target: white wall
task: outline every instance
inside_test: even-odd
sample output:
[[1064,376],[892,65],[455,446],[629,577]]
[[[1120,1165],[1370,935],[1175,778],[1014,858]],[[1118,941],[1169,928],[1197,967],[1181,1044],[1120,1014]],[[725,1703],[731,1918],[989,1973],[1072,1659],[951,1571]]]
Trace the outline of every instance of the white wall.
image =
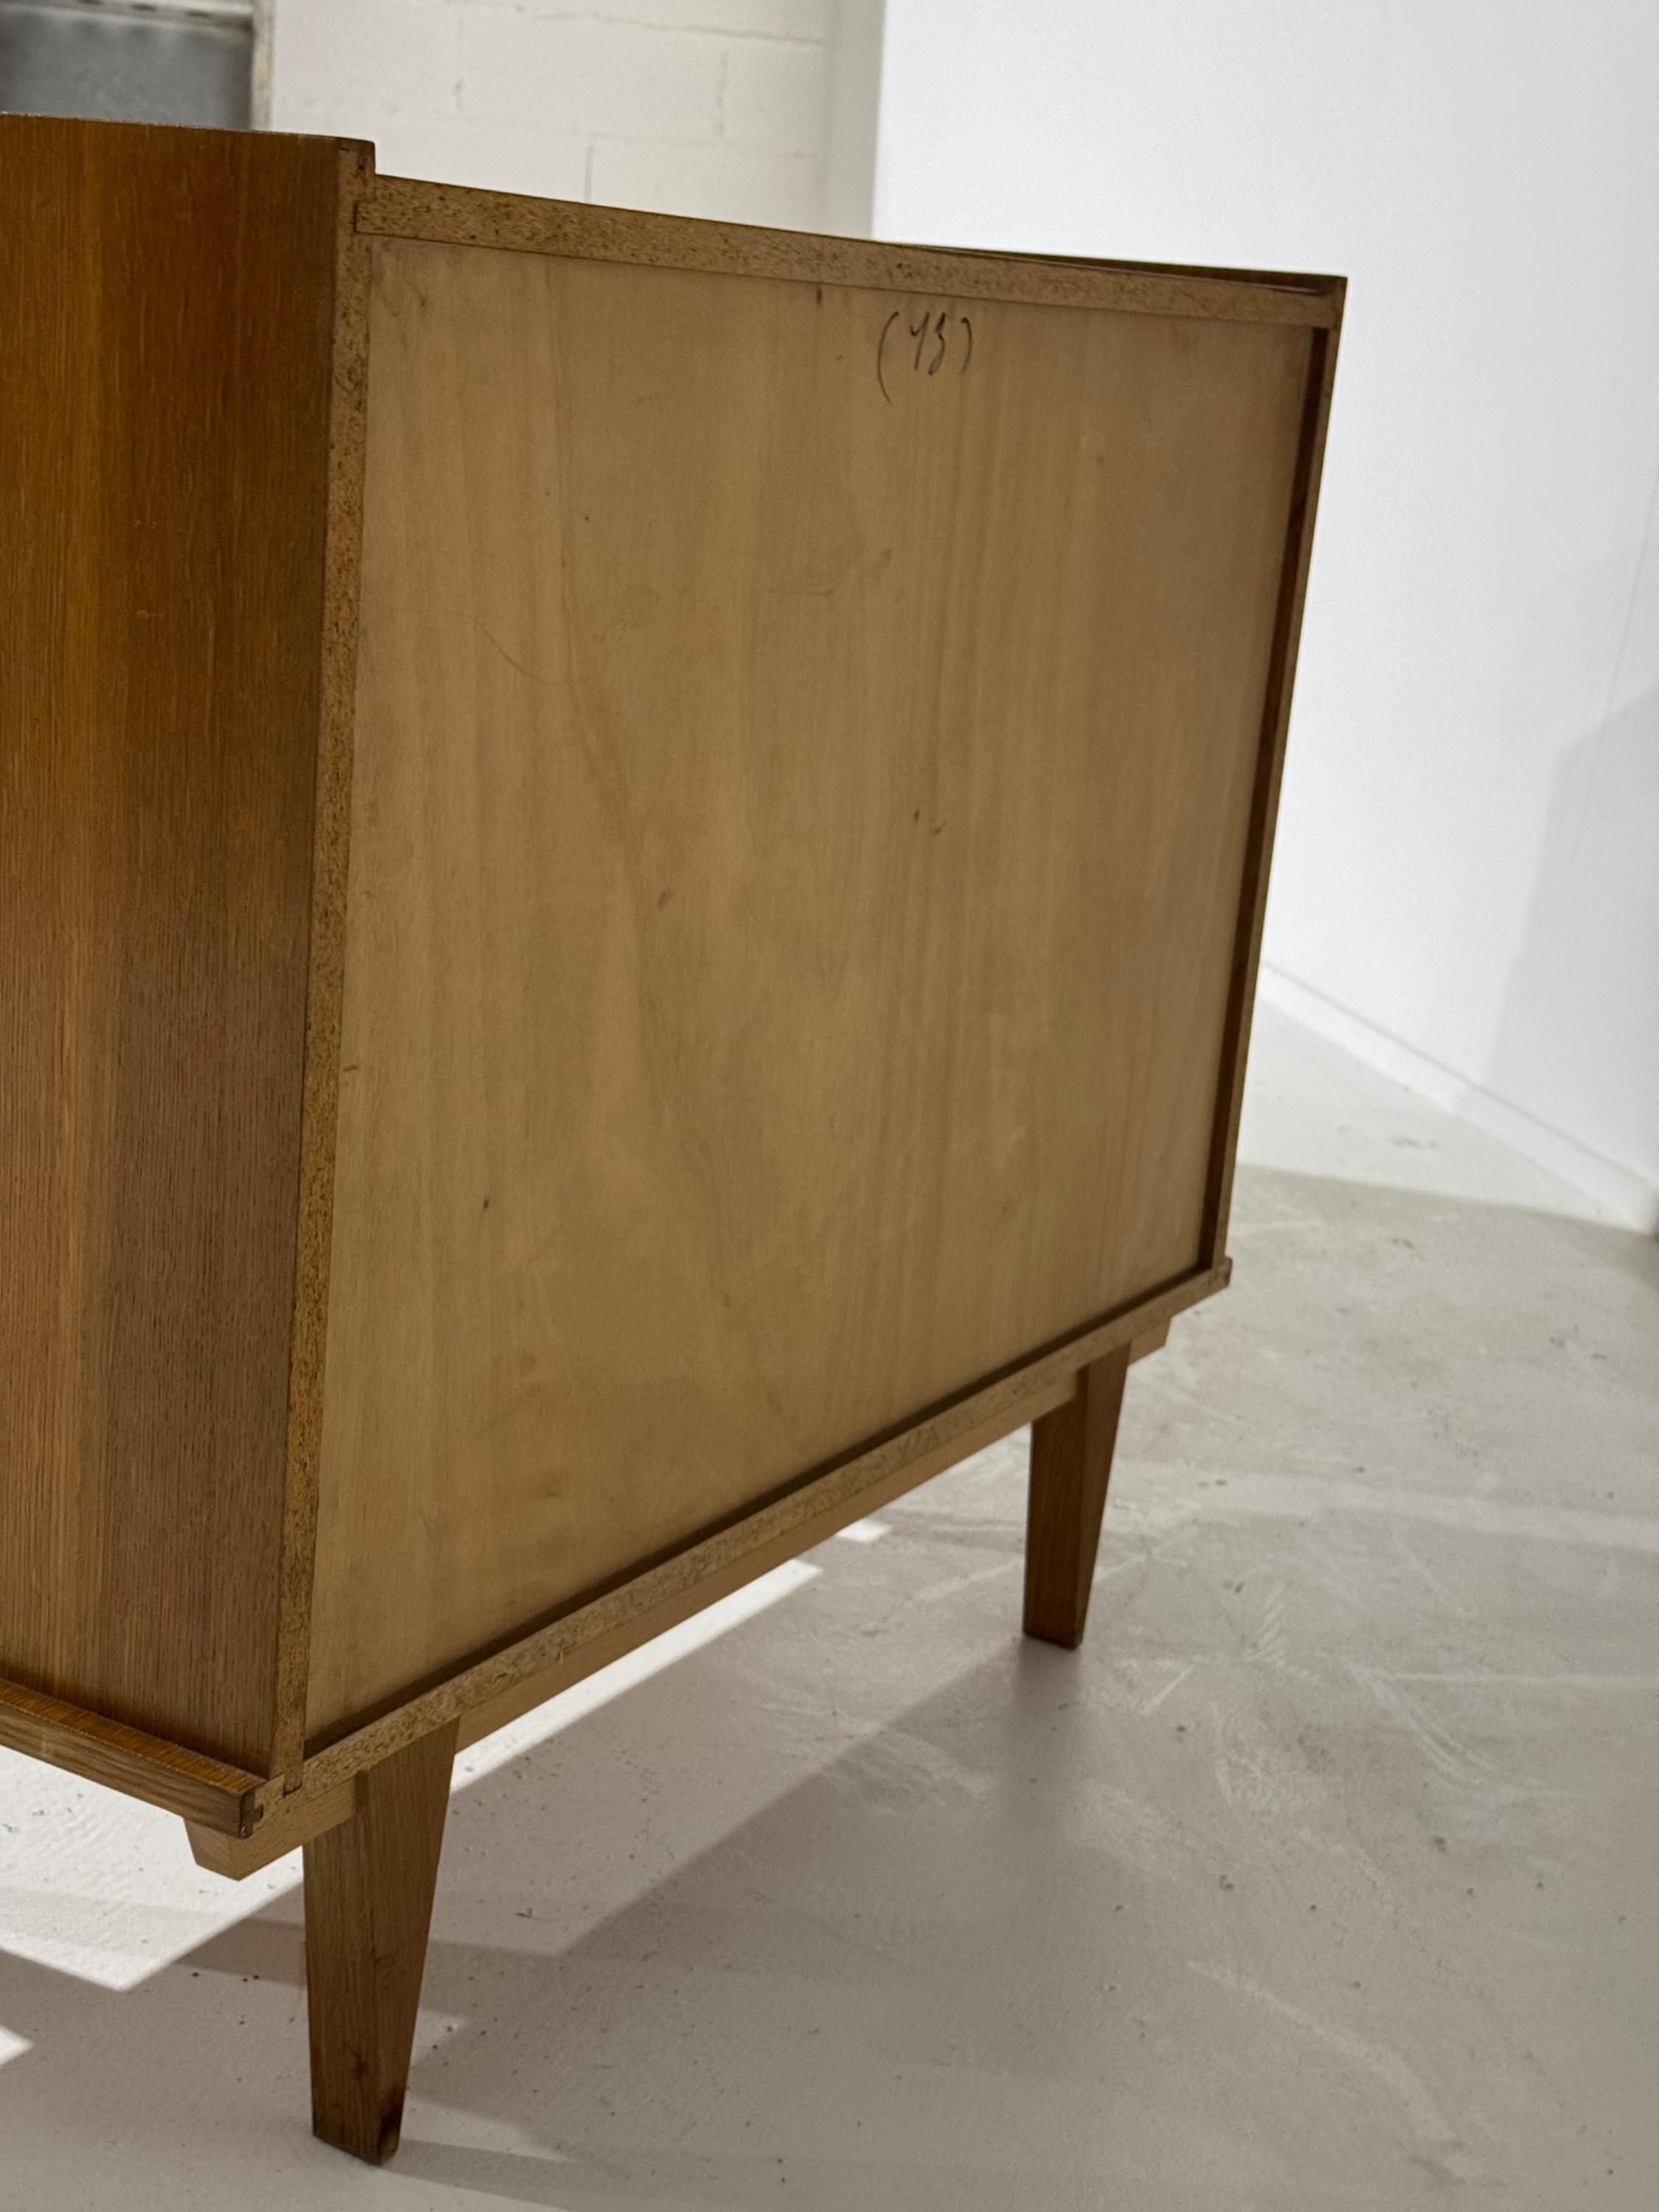
[[1466,1111],[1636,1220],[1659,1219],[1659,9],[1650,0],[888,0],[875,223],[884,236],[1084,253],[1336,270],[1352,278],[1270,907],[1267,989],[1393,1073]]
[[822,219],[829,130],[835,0],[273,0],[270,119],[276,129],[337,133],[374,140],[380,171],[549,196],[659,209],[731,220],[812,227]]
[[826,141],[823,228],[866,237],[872,232],[881,79],[884,42],[885,0],[834,0]]

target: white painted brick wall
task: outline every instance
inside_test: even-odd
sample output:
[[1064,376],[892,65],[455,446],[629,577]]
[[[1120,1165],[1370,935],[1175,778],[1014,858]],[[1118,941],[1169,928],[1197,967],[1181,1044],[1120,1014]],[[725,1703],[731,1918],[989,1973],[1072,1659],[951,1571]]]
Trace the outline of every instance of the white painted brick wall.
[[740,221],[811,228],[823,222],[831,52],[837,0],[274,0],[271,118],[276,128],[371,138],[381,171],[560,198],[578,198]]

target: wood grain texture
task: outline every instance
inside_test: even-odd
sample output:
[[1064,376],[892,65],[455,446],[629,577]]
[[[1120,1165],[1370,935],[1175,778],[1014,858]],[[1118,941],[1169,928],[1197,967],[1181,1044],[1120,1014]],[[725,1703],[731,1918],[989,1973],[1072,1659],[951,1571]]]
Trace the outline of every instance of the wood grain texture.
[[353,1731],[335,1735],[307,1757],[303,1784],[307,1790],[325,1789],[450,1718],[462,1718],[470,1741],[488,1728],[467,1716],[501,1713],[526,1683],[569,1667],[568,1680],[581,1679],[589,1650],[603,1650],[602,1664],[907,1490],[1036,1418],[1068,1393],[1079,1368],[1224,1288],[1231,1273],[1226,1267],[1194,1275],[989,1381],[884,1438],[809,1474],[690,1543],[557,1611],[548,1620]]
[[264,1814],[258,1778],[226,1763],[204,1756],[15,1683],[0,1683],[0,1744],[182,1816],[209,1831],[227,1836],[251,1833]]
[[789,1479],[1195,1263],[1243,852],[1310,343],[1306,330],[1004,303],[921,303],[957,332],[944,374],[908,336],[878,377],[890,295],[384,240],[376,246],[341,1123],[310,1726],[327,1730]]
[[1222,1048],[1222,1079],[1214,1121],[1202,1249],[1212,1265],[1224,1255],[1267,904],[1272,854],[1288,735],[1295,671],[1311,560],[1315,522],[1333,392],[1346,284],[1334,283],[1335,322],[1313,341],[1268,681],[1233,950],[1233,968]]
[[398,2148],[449,1790],[455,1733],[453,1724],[404,1747],[356,1779],[354,1817],[325,1831],[304,1845],[306,1945],[314,2132],[322,2139],[370,2163],[383,2163]]
[[185,1825],[192,1856],[199,1866],[226,1879],[241,1881],[354,1816],[357,1808],[356,1776],[328,1790],[309,1792],[299,1788],[280,1802],[250,1834],[234,1834],[187,1818]]
[[1227,270],[1061,257],[965,252],[709,222],[507,194],[395,177],[380,177],[357,210],[358,228],[367,234],[714,274],[737,274],[863,289],[1212,319],[1259,321],[1313,328],[1331,325],[1340,312],[1341,279],[1301,273]]
[[0,1667],[46,1692],[259,1772],[271,1749],[307,980],[337,156],[332,142],[3,118],[0,134],[0,550],[8,592],[5,651],[0,654]]
[[352,868],[310,1727],[318,1736],[1047,1342],[1190,1270],[1197,1259],[1238,898],[1311,338],[1304,328],[975,301],[916,301],[895,351],[891,294],[382,240],[375,245]]
[[830,1479],[789,1501],[793,1511],[763,1514],[727,1532],[694,1563],[683,1561],[611,1595],[561,1624],[561,1634],[544,1634],[386,1717],[385,1720],[311,1758],[297,1790],[264,1808],[264,1826],[242,1838],[191,1829],[191,1849],[199,1865],[239,1880],[352,1815],[356,1778],[398,1749],[453,1718],[458,1722],[457,1749],[468,1747],[848,1524],[1066,1401],[1073,1388],[1071,1375],[1024,1388],[1024,1395],[908,1458],[882,1456],[856,1471],[862,1487]]
[[372,149],[347,143],[338,149],[339,191],[336,216],[324,590],[320,619],[319,722],[289,1414],[285,1510],[282,1546],[273,1771],[295,1783],[303,1759],[317,1516],[341,1045],[368,375],[368,248],[355,230],[355,210],[373,179]]
[[1133,1354],[1133,1345],[1119,1347],[1079,1371],[1071,1398],[1034,1424],[1031,1443],[1024,1590],[1024,1633],[1071,1649],[1079,1644],[1084,1635],[1125,1384]]
[[674,1589],[647,1609],[632,1611],[604,1633],[588,1635],[569,1652],[460,1717],[459,1745],[466,1747],[788,1559],[793,1559],[964,1459],[1041,1419],[1069,1395],[1068,1385],[1055,1382],[935,1449],[871,1474],[857,1490],[838,1486],[817,1496],[811,1510],[757,1540],[753,1523],[744,1523],[744,1547],[732,1550],[697,1582]]

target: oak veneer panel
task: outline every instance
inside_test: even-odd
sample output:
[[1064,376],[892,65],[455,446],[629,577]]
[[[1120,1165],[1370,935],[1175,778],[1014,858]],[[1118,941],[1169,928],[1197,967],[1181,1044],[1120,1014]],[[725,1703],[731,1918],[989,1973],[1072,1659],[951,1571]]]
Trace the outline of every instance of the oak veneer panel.
[[174,1813],[219,1837],[240,1836],[254,1831],[263,1819],[259,1778],[223,1762],[152,1736],[124,1723],[88,1713],[38,1691],[8,1682],[0,1684],[0,1744]]
[[293,1286],[318,699],[337,149],[331,142],[5,118],[0,135],[0,546],[7,609],[0,672],[0,1674],[259,1773],[270,1745]]
[[322,1737],[837,1453],[1197,1266],[1245,849],[1313,338],[1306,327],[966,300],[380,238],[373,252],[358,708],[310,1725]]

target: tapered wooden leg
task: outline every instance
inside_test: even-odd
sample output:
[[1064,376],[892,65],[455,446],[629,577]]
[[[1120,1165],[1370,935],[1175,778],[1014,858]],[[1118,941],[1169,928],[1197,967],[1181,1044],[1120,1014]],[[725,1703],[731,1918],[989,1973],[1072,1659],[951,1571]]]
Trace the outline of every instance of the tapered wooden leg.
[[456,1740],[454,1723],[401,1750],[357,1778],[355,1816],[304,1845],[306,1938],[314,2133],[324,2140],[368,2162],[383,2163],[398,2148]]
[[1127,1344],[1080,1371],[1073,1397],[1032,1425],[1024,1622],[1025,1633],[1071,1649],[1080,1644],[1084,1633],[1122,1397],[1133,1347]]

